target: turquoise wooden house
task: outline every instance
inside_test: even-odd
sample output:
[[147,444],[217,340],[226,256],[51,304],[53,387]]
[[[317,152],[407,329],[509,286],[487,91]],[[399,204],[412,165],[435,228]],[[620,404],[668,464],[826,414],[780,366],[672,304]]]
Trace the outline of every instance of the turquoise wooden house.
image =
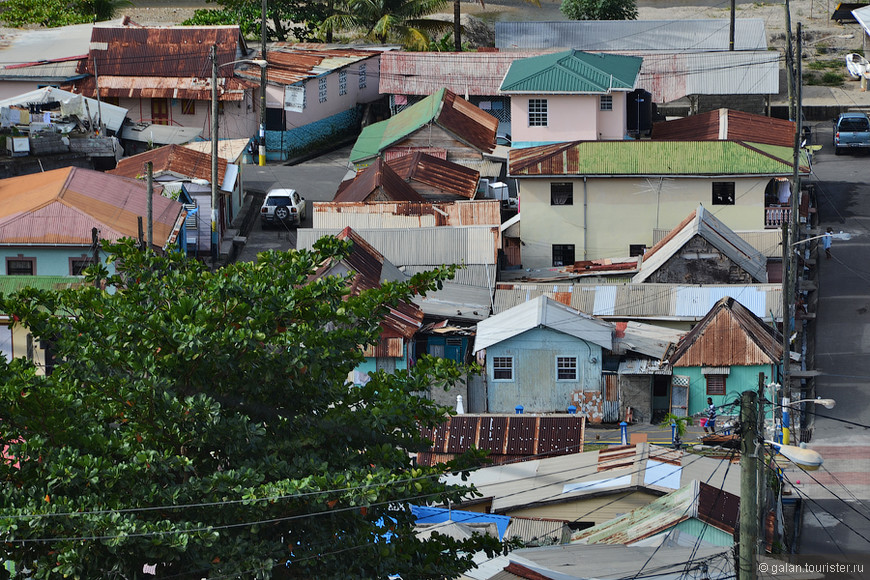
[[777,376],[783,353],[781,333],[763,321],[745,306],[732,297],[720,299],[705,316],[677,345],[670,357],[670,363],[673,370],[671,389],[671,411],[678,416],[698,414],[707,409],[706,401],[709,396],[717,407],[735,402],[743,391],[758,388],[759,373],[765,373],[765,384]]
[[602,366],[603,354],[613,349],[614,325],[571,308],[547,296],[540,296],[478,323],[473,352],[485,351],[488,413],[513,413],[518,405],[526,412],[564,412],[572,405],[592,421],[601,421],[603,396]]

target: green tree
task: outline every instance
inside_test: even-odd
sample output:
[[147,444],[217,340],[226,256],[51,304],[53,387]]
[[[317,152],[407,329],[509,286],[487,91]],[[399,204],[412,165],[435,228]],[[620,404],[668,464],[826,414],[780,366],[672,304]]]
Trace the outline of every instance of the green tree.
[[6,26],[21,27],[35,24],[46,27],[53,27],[92,22],[94,19],[102,21],[111,19],[119,8],[131,5],[130,0],[75,0],[71,2],[64,0],[5,0],[0,7],[0,19]]
[[[268,40],[286,41],[295,39],[302,42],[316,41],[316,33],[321,23],[328,13],[328,7],[315,0],[270,0],[267,4],[267,34]],[[262,18],[261,3],[248,0],[206,0],[221,5],[220,9],[201,9],[195,11],[193,17],[183,22],[182,25],[238,25],[244,37],[260,37]]]
[[562,0],[560,11],[568,18],[572,20],[635,20],[639,16],[635,0]]
[[89,275],[118,290],[112,293],[92,284],[57,293],[28,290],[0,302],[0,311],[10,313],[43,343],[49,343],[58,362],[49,376],[41,376],[27,359],[0,360],[0,531],[0,565],[26,567],[34,578],[139,578],[145,565],[157,567],[158,578],[384,578],[390,573],[419,578],[451,578],[472,567],[471,554],[482,548],[491,555],[504,547],[492,537],[459,541],[439,535],[422,542],[413,533],[409,503],[457,503],[468,491],[439,482],[441,474],[458,466],[415,467],[408,454],[426,447],[418,427],[442,422],[446,409],[415,395],[431,385],[445,387],[460,378],[461,369],[442,359],[423,358],[411,371],[374,374],[367,386],[348,385],[347,375],[363,358],[360,346],[374,344],[385,307],[436,286],[449,272],[430,273],[350,296],[347,277],[311,278],[318,265],[346,254],[348,243],[324,237],[312,252],[263,253],[257,263],[237,263],[215,272],[180,256],[160,257],[136,249],[132,241],[109,247],[119,271],[112,277],[99,265]]
[[361,31],[364,36],[383,44],[392,41],[401,42],[406,48],[414,50],[428,50],[431,34],[449,30],[450,22],[425,18],[446,6],[449,0],[347,0],[335,13],[325,19],[321,27],[323,31]]

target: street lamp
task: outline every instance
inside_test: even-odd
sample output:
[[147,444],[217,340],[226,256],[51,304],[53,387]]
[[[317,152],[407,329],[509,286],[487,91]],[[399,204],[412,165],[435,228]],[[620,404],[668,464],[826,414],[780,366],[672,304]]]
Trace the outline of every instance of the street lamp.
[[823,463],[823,457],[816,451],[806,448],[774,442],[769,440],[764,440],[764,443],[771,445],[784,457],[801,468],[806,471],[814,471],[819,469]]
[[782,412],[782,438],[784,444],[788,444],[790,439],[790,417],[789,410],[793,404],[794,405],[806,402],[812,402],[823,406],[828,409],[833,409],[836,403],[833,399],[814,398],[816,399],[803,399],[791,402],[788,397],[783,397],[781,402]]
[[[217,91],[218,67],[216,55],[217,48],[214,44],[211,49],[212,70],[211,87],[212,122],[211,127],[211,221],[211,234],[212,268],[216,270],[219,253],[219,244],[217,223],[218,219],[218,112],[218,95]],[[260,59],[243,59],[223,63],[220,67],[243,62],[258,65],[265,72],[267,61]]]

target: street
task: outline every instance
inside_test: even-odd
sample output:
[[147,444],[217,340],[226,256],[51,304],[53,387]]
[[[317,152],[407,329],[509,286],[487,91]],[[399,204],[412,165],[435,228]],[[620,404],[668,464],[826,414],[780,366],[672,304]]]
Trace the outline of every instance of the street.
[[[312,227],[313,202],[332,200],[340,183],[348,172],[347,163],[351,146],[346,146],[295,166],[271,165],[261,167],[250,165],[244,165],[244,185],[246,192],[253,195],[251,211],[258,212],[266,191],[273,187],[295,188],[305,199],[307,208],[305,220],[300,227]],[[265,230],[260,220],[256,219],[247,235],[247,240],[244,248],[237,258],[238,261],[255,261],[258,253],[268,250],[286,250],[296,247],[296,228],[283,226],[267,226]]]
[[816,335],[816,368],[823,373],[817,379],[816,396],[836,399],[836,407],[831,411],[817,406],[814,435],[810,447],[821,453],[825,463],[818,472],[801,475],[801,483],[794,485],[801,495],[806,494],[812,499],[806,501],[800,552],[807,555],[823,555],[833,562],[838,555],[845,562],[847,555],[866,554],[870,548],[870,510],[867,505],[870,495],[870,433],[864,425],[870,424],[870,400],[867,395],[870,376],[870,271],[867,258],[870,217],[870,166],[867,153],[848,153],[834,157],[830,123],[821,123],[814,127],[814,143],[823,144],[814,161],[819,210],[819,232],[831,226],[835,233],[842,231],[852,235],[848,241],[835,239],[832,248],[833,257],[827,261],[821,251],[817,261],[820,269]]

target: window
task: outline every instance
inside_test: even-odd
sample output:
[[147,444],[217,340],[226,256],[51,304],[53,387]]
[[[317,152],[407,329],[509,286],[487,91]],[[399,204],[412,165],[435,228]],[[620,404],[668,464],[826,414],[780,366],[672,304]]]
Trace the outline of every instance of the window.
[[556,357],[556,381],[577,381],[577,357]]
[[647,248],[645,244],[630,244],[629,249],[629,256],[632,257],[641,256],[645,254]]
[[599,102],[599,109],[602,111],[613,111],[613,99],[612,95],[601,95]]
[[195,109],[196,111],[195,104],[197,102],[193,99],[181,99],[181,113],[184,115],[195,115]]
[[528,104],[529,118],[529,126],[548,126],[548,101],[545,99],[530,99]]
[[722,374],[705,374],[706,382],[706,395],[726,395],[726,375]]
[[735,205],[735,182],[713,182],[712,187],[712,205]]
[[318,90],[319,102],[323,103],[327,102],[327,77],[323,76],[318,79]]
[[560,266],[573,265],[575,261],[575,246],[572,244],[557,244],[552,246],[552,259],[553,266]]
[[169,103],[167,99],[163,98],[155,98],[151,100],[151,120],[153,124],[160,125],[169,125]]
[[75,258],[69,258],[69,270],[71,276],[82,276],[85,268],[91,264],[91,260],[89,256],[82,255],[81,257]]
[[573,205],[573,183],[550,183],[551,193],[551,205]]
[[500,380],[513,381],[513,357],[507,356],[509,357],[493,357],[493,380]]
[[343,70],[338,72],[339,92],[339,96],[343,96],[347,94],[347,74],[345,70]]
[[358,86],[360,90],[366,88],[366,63],[361,63],[359,66],[359,71],[358,78],[359,84]]
[[20,254],[14,258],[6,257],[6,271],[7,275],[36,275],[36,258],[30,257],[24,257]]

